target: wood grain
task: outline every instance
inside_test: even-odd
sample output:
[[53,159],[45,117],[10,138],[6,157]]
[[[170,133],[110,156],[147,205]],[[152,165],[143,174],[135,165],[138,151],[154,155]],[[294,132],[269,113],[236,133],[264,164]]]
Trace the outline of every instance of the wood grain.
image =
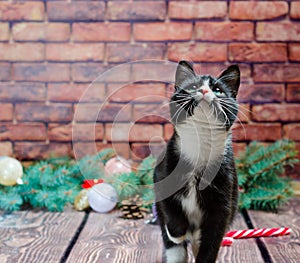
[[31,211],[24,211],[20,212],[14,212],[10,214],[4,213],[0,213],[0,263],[14,263],[18,262],[23,263],[31,263],[35,262],[42,263],[60,262],[60,260],[64,254],[66,249],[76,232],[84,217],[84,213],[72,212],[66,213],[35,212]]
[[69,256],[67,262],[72,263],[94,263],[98,262],[105,263],[111,262],[118,263],[124,262],[133,263],[141,262],[145,263],[158,262],[162,262],[162,246],[161,237],[157,226],[150,225],[146,225],[143,220],[126,220],[119,218],[116,213],[108,214],[101,214],[91,213],[87,222]]
[[[159,226],[147,225],[144,224],[144,220],[130,221],[118,218],[115,214],[106,214],[106,215],[91,213],[89,218],[76,244],[71,252],[67,262],[72,263],[78,262],[93,263],[97,262],[102,263],[118,263],[122,262],[127,263],[159,263],[164,262],[163,257],[163,248]],[[237,240],[232,247],[222,247],[219,254],[218,262],[238,263],[243,262],[263,262],[259,251],[254,240]],[[239,214],[233,226],[233,229],[243,229],[247,227]],[[189,251],[189,262],[193,262],[191,255],[191,251]]]
[[[220,263],[242,263],[240,262],[247,263],[259,263],[264,262],[259,249],[254,239],[243,240],[235,240],[231,247],[221,247],[219,253],[217,262]],[[240,214],[238,214],[230,230],[234,230],[249,229],[244,221],[244,220]]]
[[272,213],[267,213],[260,211],[247,211],[255,228],[264,227],[290,227],[292,230],[292,234],[288,236],[276,237],[261,238],[265,245],[270,255],[271,259],[275,262],[295,263],[300,262],[300,198],[298,197],[289,202],[289,204],[279,211],[278,214]]

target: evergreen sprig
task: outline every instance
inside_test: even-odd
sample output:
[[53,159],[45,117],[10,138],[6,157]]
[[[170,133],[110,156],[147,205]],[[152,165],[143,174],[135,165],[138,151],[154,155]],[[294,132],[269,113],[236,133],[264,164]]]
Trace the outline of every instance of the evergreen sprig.
[[256,142],[251,143],[241,155],[236,160],[236,164],[238,176],[239,186],[241,190],[239,197],[239,204],[240,208],[275,211],[292,196],[293,192],[288,178],[280,177],[284,174],[285,168],[288,165],[293,166],[293,164],[299,161],[296,157],[297,153],[294,142],[286,140],[281,140],[270,145],[264,146]]
[[[153,178],[153,172],[156,161],[154,157],[146,157],[135,172],[117,174],[107,177],[104,172],[104,164],[115,155],[113,149],[106,149],[92,156],[86,156],[77,162],[70,158],[53,158],[37,162],[26,168],[22,177],[24,184],[13,186],[4,186],[0,185],[0,209],[5,210],[19,210],[26,204],[36,207],[48,209],[50,211],[63,211],[66,205],[73,204],[75,198],[81,190],[81,185],[84,179],[104,179],[104,181],[113,185],[118,193],[120,202],[137,195],[141,197],[144,207],[151,208],[154,201]],[[240,191],[239,198],[239,207],[249,209],[275,210],[292,196],[293,192],[290,184],[290,180],[281,176],[284,172],[287,165],[292,165],[299,161],[296,157],[297,153],[294,142],[283,140],[270,145],[265,146],[256,142],[251,143],[241,155],[236,160],[236,164],[239,182]]]

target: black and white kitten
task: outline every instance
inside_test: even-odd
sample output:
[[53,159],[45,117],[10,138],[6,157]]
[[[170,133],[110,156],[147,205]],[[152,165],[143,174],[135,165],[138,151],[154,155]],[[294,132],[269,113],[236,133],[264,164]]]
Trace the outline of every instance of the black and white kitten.
[[181,262],[187,262],[187,242],[191,243],[196,262],[208,263],[215,262],[225,232],[232,221],[237,208],[237,199],[238,195],[236,174],[233,155],[230,129],[237,116],[238,109],[236,98],[240,82],[240,72],[238,66],[234,65],[229,67],[217,78],[210,76],[197,75],[189,62],[181,61],[178,65],[176,73],[175,90],[170,103],[170,110],[174,129],[174,133],[167,145],[166,150],[158,160],[154,174],[156,206],[168,263]]

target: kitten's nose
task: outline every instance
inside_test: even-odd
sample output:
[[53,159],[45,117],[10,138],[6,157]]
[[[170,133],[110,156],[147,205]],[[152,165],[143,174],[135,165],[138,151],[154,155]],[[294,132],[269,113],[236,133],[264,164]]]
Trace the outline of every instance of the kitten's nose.
[[204,95],[209,92],[209,91],[205,89],[201,89],[202,94]]

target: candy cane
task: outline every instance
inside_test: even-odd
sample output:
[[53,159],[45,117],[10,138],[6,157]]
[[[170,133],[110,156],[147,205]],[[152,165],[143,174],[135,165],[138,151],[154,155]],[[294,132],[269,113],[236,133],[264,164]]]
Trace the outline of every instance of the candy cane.
[[289,228],[255,228],[257,229],[240,230],[236,230],[227,232],[225,236],[227,237],[231,237],[235,239],[248,238],[260,237],[264,237],[279,236],[288,235],[291,233],[291,229]]
[[234,239],[252,238],[263,237],[271,237],[279,236],[288,235],[292,232],[290,228],[255,228],[257,229],[237,230],[227,232],[222,242],[222,246],[231,246],[233,242]]

